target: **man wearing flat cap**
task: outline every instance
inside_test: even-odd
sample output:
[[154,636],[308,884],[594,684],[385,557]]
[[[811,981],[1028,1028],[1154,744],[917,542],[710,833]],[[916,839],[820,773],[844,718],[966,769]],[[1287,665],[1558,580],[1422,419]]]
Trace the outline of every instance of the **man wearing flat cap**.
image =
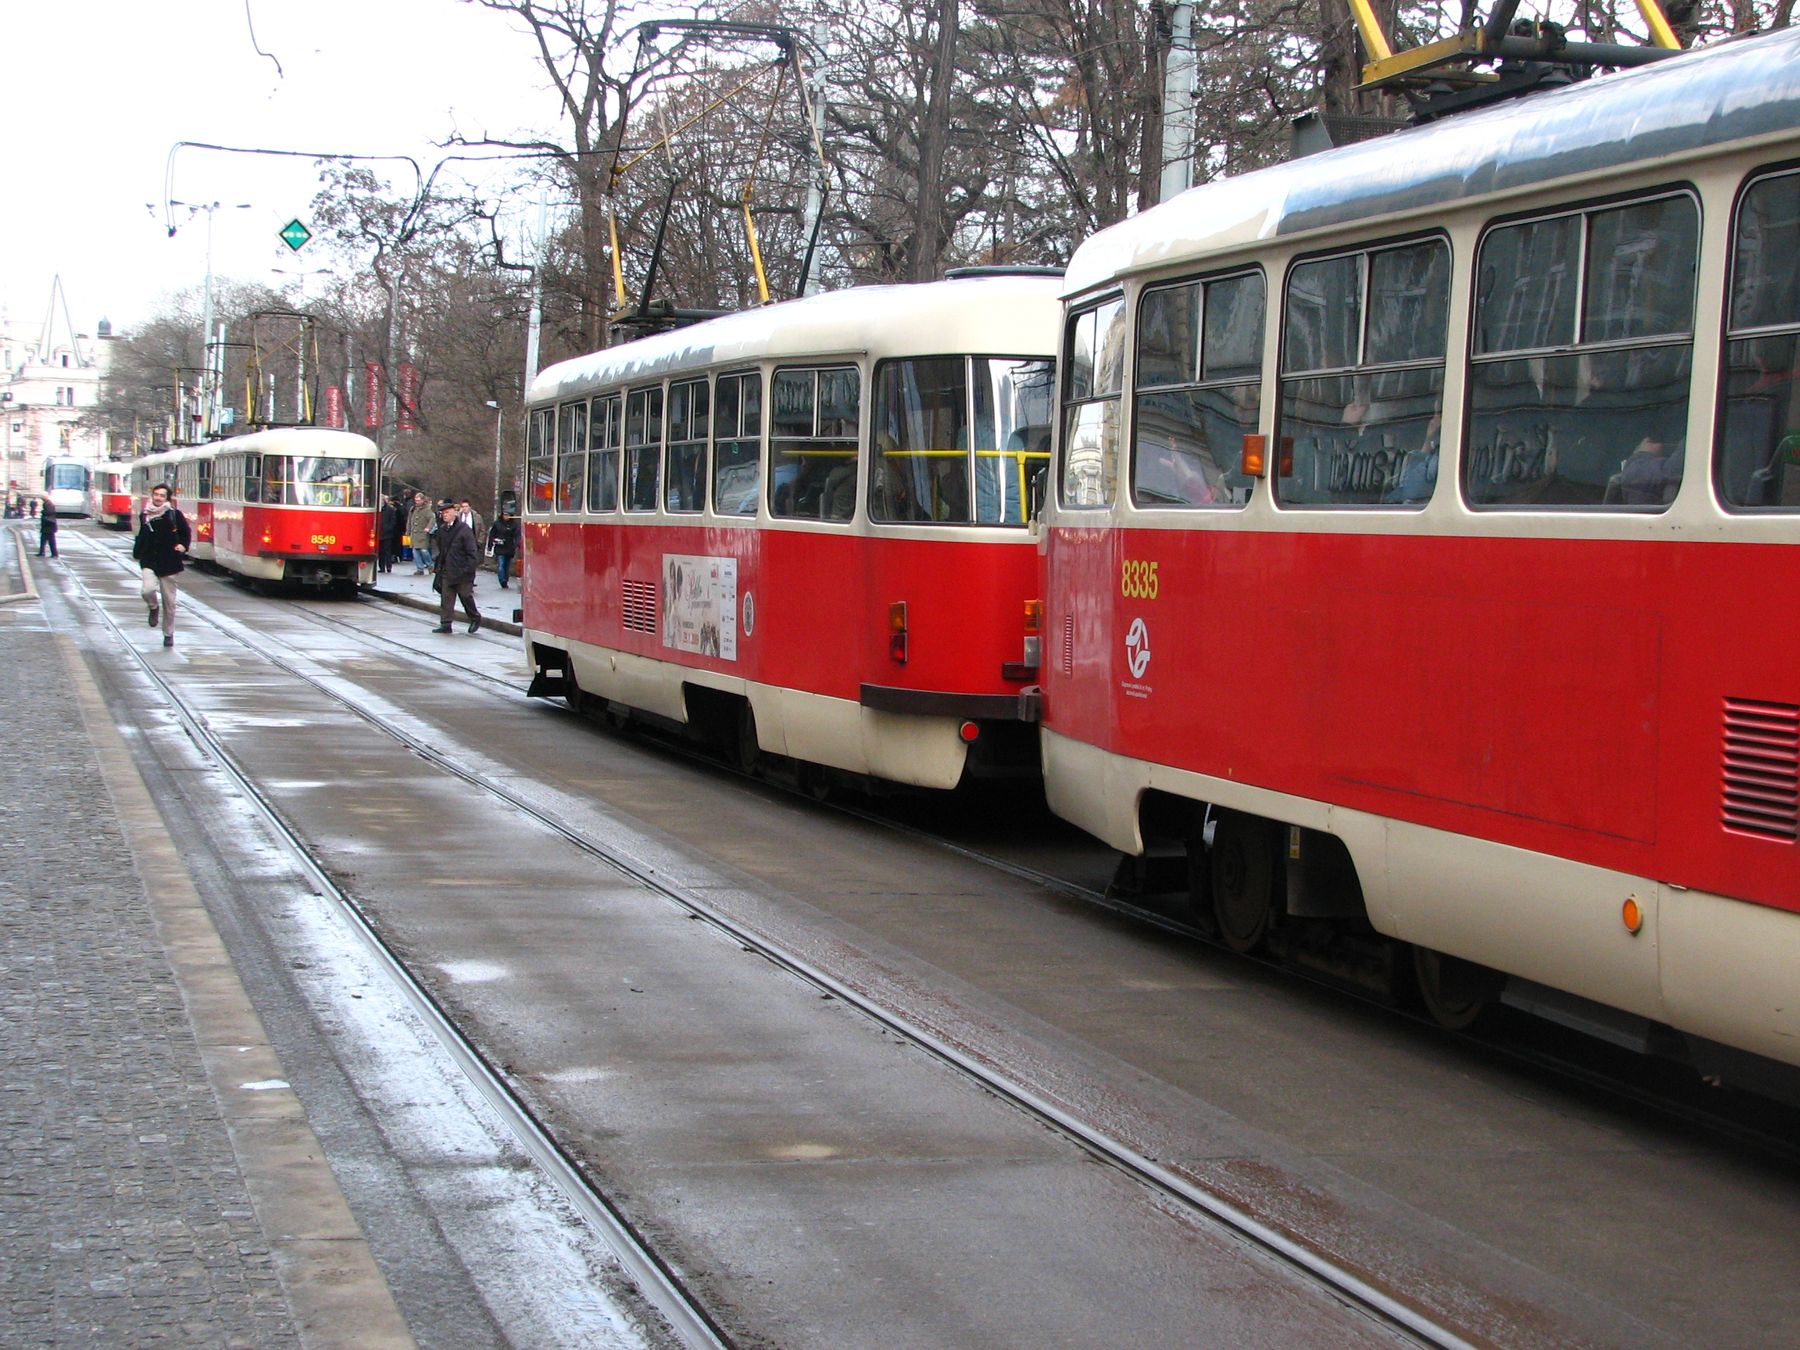
[[440,624],[433,632],[451,633],[456,600],[461,599],[468,621],[467,631],[472,634],[481,627],[481,617],[474,602],[473,585],[479,564],[480,554],[472,528],[458,517],[456,503],[446,500],[437,502],[438,526],[434,550],[440,595]]

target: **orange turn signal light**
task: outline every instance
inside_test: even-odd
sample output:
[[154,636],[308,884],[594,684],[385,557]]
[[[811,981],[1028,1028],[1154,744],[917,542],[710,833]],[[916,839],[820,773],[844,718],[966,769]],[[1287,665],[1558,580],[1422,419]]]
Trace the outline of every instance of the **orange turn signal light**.
[[1243,436],[1241,471],[1243,475],[1254,478],[1263,478],[1266,473],[1266,458],[1267,440],[1265,436],[1259,433],[1248,433]]
[[1622,922],[1628,931],[1634,936],[1639,933],[1643,925],[1644,917],[1640,903],[1635,896],[1628,896],[1623,903],[1621,911]]
[[908,659],[907,607],[903,600],[890,603],[888,621],[890,658],[903,665]]

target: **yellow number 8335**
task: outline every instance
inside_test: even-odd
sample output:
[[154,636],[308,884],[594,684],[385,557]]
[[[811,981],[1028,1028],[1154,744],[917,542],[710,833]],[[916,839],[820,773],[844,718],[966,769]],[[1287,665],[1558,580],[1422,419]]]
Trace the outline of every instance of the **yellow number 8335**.
[[1124,598],[1155,599],[1159,589],[1157,561],[1124,559],[1122,563],[1121,593]]

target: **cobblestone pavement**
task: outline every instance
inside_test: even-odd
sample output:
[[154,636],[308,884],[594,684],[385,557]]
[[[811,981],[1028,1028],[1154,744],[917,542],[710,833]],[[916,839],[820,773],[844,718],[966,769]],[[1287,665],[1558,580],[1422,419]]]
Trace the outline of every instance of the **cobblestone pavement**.
[[67,683],[61,655],[35,606],[9,605],[0,611],[0,725],[7,727],[9,753],[0,757],[0,980],[0,1346],[299,1346],[268,1242],[257,1221],[179,991]]

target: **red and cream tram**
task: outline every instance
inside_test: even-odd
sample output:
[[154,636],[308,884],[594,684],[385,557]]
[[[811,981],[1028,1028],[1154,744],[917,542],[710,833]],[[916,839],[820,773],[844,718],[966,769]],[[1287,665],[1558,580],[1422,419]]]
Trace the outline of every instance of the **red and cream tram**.
[[113,461],[96,465],[91,472],[88,490],[88,507],[90,516],[99,524],[112,529],[129,529],[132,525],[135,506],[130,483],[131,465]]
[[1047,788],[1056,811],[1131,854],[1156,837],[1186,842],[1198,895],[1227,943],[1246,950],[1276,938],[1291,957],[1325,934],[1373,931],[1405,945],[1428,1007],[1454,1025],[1497,996],[1640,1047],[1673,1042],[1716,1064],[1736,1049],[1800,1065],[1800,627],[1790,612],[1800,581],[1800,30],[1745,40],[1191,190],[1084,243],[1067,276],[1057,474],[1047,510],[1042,739]]
[[683,724],[732,746],[746,763],[762,752],[892,782],[948,789],[969,773],[1036,769],[1033,717],[1037,551],[1027,529],[1032,480],[1048,463],[1058,282],[1043,276],[983,275],[826,294],[727,316],[562,363],[543,372],[530,388],[524,625],[538,693],[591,699]]
[[132,485],[141,499],[157,482],[170,482],[195,531],[194,556],[247,579],[353,593],[359,584],[373,582],[376,557],[378,449],[368,438],[342,431],[316,428],[277,428],[201,445],[178,448],[135,462]]

